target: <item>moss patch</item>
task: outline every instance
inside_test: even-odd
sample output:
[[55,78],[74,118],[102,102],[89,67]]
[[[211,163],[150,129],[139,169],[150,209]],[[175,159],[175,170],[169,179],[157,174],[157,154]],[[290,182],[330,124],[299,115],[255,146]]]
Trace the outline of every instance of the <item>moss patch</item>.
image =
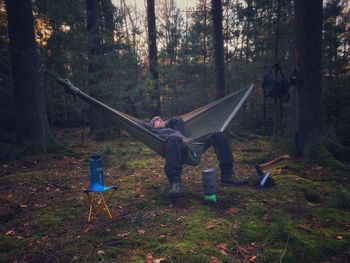
[[[16,236],[2,236],[0,240],[0,262],[27,261],[43,262],[48,255],[50,260],[98,262],[145,262],[149,254],[155,259],[165,258],[164,262],[210,262],[216,258],[221,262],[241,262],[251,259],[257,262],[320,262],[324,261],[349,262],[349,194],[350,178],[338,174],[333,167],[320,166],[307,159],[292,159],[278,163],[272,169],[271,177],[276,181],[273,186],[257,190],[253,185],[238,187],[221,187],[219,171],[217,179],[217,203],[207,204],[203,202],[201,171],[210,166],[219,170],[214,150],[207,151],[201,164],[196,168],[184,166],[182,179],[184,195],[175,202],[167,197],[168,183],[163,169],[164,160],[143,145],[125,137],[96,142],[87,137],[84,146],[80,140],[81,130],[64,131],[57,137],[65,139],[64,147],[51,155],[27,157],[1,166],[0,184],[2,188],[0,217],[16,208],[16,212],[0,223],[0,234],[12,233]],[[89,156],[100,153],[104,158],[104,172],[107,184],[118,184],[119,188],[116,195],[110,200],[112,219],[101,216],[88,223],[86,219],[88,210],[86,197],[81,191],[89,182]],[[273,147],[267,138],[260,138],[245,142],[233,143],[236,158],[235,169],[238,175],[247,178],[254,168],[243,163],[253,164],[270,160],[282,154],[282,148]],[[101,256],[96,253],[100,250],[105,253]]]
[[16,237],[6,236],[0,236],[0,261],[3,262],[11,262],[16,257],[15,255],[19,253],[24,247],[24,240],[20,239]]
[[159,246],[156,250],[156,252],[162,254],[160,255],[165,255],[170,258],[174,262],[191,262],[195,263],[198,262],[203,262],[203,263],[208,261],[208,257],[199,253],[199,249],[197,245],[196,245],[192,242],[179,242],[181,243],[176,243],[166,244]]
[[333,196],[331,201],[334,206],[338,208],[345,209],[350,209],[350,191],[341,186],[336,186],[338,187],[335,187]]
[[294,256],[288,249],[288,247],[286,248],[265,248],[260,252],[259,253],[257,257],[258,262],[265,263],[276,262],[280,262],[291,263],[296,262],[297,259]]

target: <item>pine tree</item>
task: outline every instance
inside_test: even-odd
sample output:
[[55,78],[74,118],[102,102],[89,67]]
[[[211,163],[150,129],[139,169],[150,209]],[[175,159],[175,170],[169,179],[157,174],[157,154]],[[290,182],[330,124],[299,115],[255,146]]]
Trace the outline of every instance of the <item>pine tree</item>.
[[14,154],[21,154],[26,151],[42,151],[47,152],[52,141],[52,136],[49,127],[45,105],[45,101],[39,86],[37,50],[34,38],[34,21],[32,11],[32,5],[30,0],[7,0],[6,7],[10,45],[12,72],[12,77],[14,90],[16,113],[16,138],[17,150]]

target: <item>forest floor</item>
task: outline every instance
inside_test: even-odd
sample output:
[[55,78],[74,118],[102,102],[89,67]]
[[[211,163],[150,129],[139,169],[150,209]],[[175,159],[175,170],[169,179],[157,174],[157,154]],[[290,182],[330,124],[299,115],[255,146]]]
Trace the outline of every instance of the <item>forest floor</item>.
[[[87,138],[83,146],[80,138],[82,130],[76,129],[56,130],[56,138],[65,147],[53,154],[32,156],[1,164],[0,173],[0,262],[203,262],[350,262],[350,176],[348,172],[318,165],[302,159],[285,160],[272,167],[274,185],[267,188],[255,189],[253,164],[266,162],[284,153],[281,147],[273,146],[269,138],[261,137],[244,142],[233,140],[235,159],[235,169],[240,177],[249,178],[249,185],[241,187],[221,187],[219,174],[217,180],[217,203],[209,204],[203,201],[201,170],[210,167],[218,169],[214,152],[209,149],[199,167],[184,166],[183,175],[184,196],[175,202],[167,197],[168,183],[163,171],[164,160],[143,145],[125,136],[102,141],[93,141]],[[96,154],[104,155],[104,171],[106,184],[120,186],[110,203],[113,219],[101,216],[87,223],[88,201],[83,189],[89,187],[89,156]]]

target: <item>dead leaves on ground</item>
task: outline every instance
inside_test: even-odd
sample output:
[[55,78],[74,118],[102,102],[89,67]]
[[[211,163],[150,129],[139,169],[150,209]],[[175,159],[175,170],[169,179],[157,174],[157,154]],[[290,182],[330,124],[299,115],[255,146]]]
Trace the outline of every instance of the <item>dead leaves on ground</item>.
[[217,244],[216,247],[221,253],[222,254],[226,256],[228,255],[229,250],[227,246],[227,244],[223,243],[219,243],[221,244]]
[[146,260],[145,262],[148,263],[160,263],[165,260],[165,258],[161,258],[155,259],[154,258],[153,254],[149,253],[148,255],[147,253]]

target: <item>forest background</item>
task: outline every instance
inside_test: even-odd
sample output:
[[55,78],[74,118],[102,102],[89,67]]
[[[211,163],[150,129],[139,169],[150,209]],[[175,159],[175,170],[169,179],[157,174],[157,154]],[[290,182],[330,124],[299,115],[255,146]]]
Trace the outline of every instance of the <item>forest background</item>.
[[[135,3],[129,4],[123,0],[117,2],[101,1],[98,30],[99,34],[99,46],[93,58],[98,64],[95,70],[91,70],[91,49],[89,52],[85,1],[44,1],[38,0],[33,2],[33,12],[35,20],[35,39],[40,52],[36,68],[42,64],[59,76],[66,78],[85,91],[110,106],[140,118],[150,118],[155,111],[152,107],[153,79],[149,69],[146,14]],[[240,125],[253,131],[258,134],[272,134],[273,104],[271,100],[267,100],[267,114],[265,120],[263,114],[263,96],[259,86],[265,74],[276,61],[280,61],[284,75],[288,79],[295,66],[295,44],[292,37],[296,27],[293,21],[293,3],[289,1],[274,1],[268,0],[256,1],[223,1],[223,31],[225,74],[226,81],[225,90],[226,94],[253,83],[257,84],[254,94],[245,105]],[[160,0],[155,2],[157,37],[157,66],[160,112],[166,117],[182,114],[215,99],[215,88],[211,7],[209,1],[202,0],[185,7],[178,8],[175,1],[166,1]],[[343,0],[333,0],[324,2],[322,43],[323,51],[322,61],[323,69],[323,120],[327,135],[345,146],[349,146],[350,121],[349,60],[349,11],[348,2]],[[14,142],[16,126],[14,92],[12,83],[5,3],[0,1],[0,57],[2,62],[0,67],[0,138],[4,146]],[[90,114],[89,106],[79,101],[76,102],[63,90],[41,74],[38,83],[46,99],[46,107],[50,127],[75,127],[89,124]],[[289,103],[284,103],[284,114],[281,131],[287,127]],[[106,124],[97,124],[105,128],[94,133],[96,138],[103,138],[106,133]]]
[[[210,0],[188,1],[155,0],[137,1],[148,8],[143,9],[133,1],[89,0],[0,0],[0,262],[11,262],[270,262],[350,262],[350,183],[349,179],[350,135],[350,42],[349,0],[242,0],[230,1]],[[234,169],[239,178],[248,178],[248,186],[227,188],[217,184],[217,203],[204,203],[201,171],[210,167],[219,171],[214,151],[209,148],[198,167],[184,166],[182,178],[184,196],[174,202],[168,198],[163,159],[82,101],[69,94],[46,74],[42,66],[53,74],[71,82],[89,95],[112,107],[142,119],[161,114],[165,117],[180,115],[253,83],[256,87],[227,130],[235,158]],[[111,217],[100,216],[89,222],[88,201],[84,191],[90,185],[89,160],[95,154],[103,155],[104,176],[108,185],[118,185],[119,189],[110,201]],[[264,99],[262,85],[265,74],[271,71],[273,78],[283,79],[281,71],[273,72],[277,61],[286,80],[296,75],[296,85],[290,85],[290,100]],[[257,183],[261,179],[253,168],[257,164],[271,176],[262,189]],[[285,153],[295,153],[288,158]]]

